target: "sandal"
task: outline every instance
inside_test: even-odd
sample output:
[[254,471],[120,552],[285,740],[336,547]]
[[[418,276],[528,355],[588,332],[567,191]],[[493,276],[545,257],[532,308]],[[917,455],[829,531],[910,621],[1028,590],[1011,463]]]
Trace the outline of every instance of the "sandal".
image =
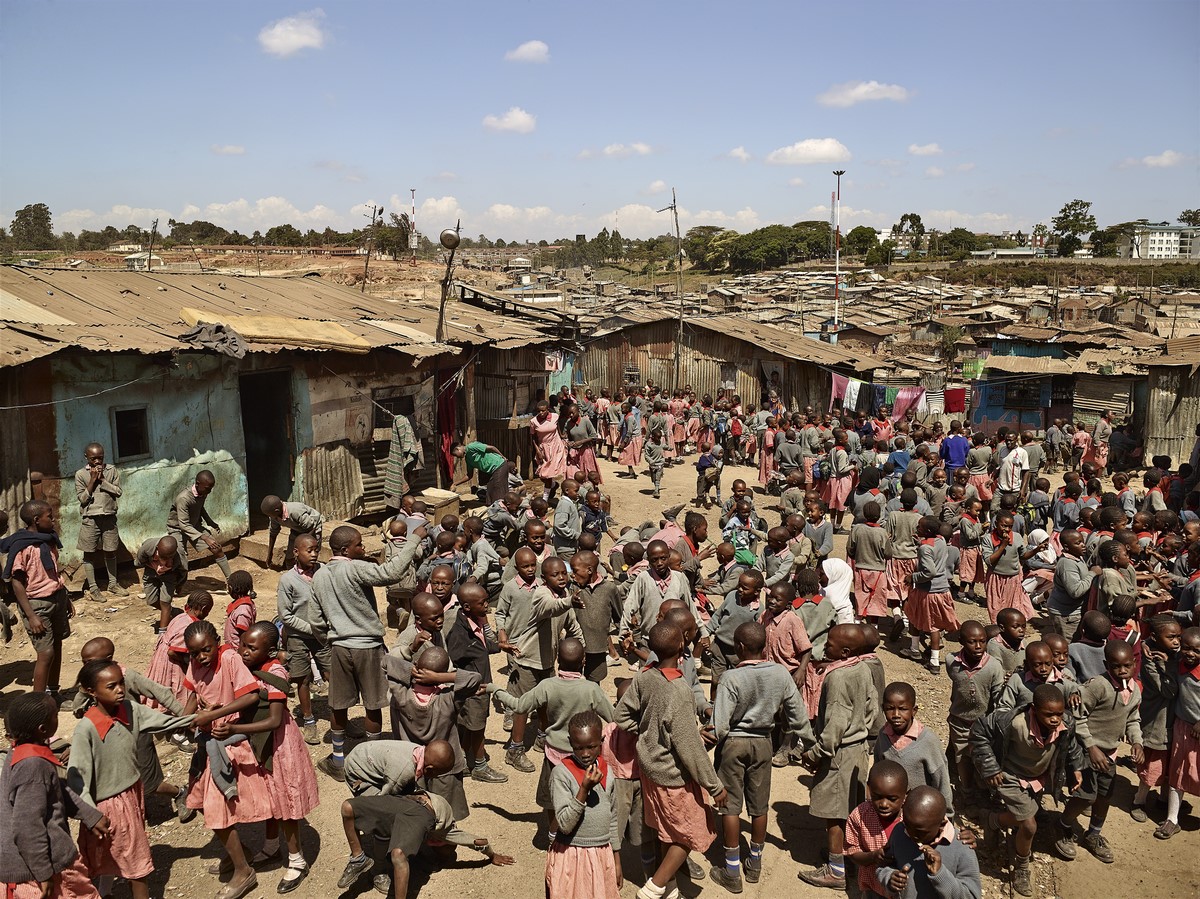
[[1162,840],[1167,840],[1181,831],[1180,826],[1175,822],[1167,820],[1162,822],[1154,832],[1154,838]]

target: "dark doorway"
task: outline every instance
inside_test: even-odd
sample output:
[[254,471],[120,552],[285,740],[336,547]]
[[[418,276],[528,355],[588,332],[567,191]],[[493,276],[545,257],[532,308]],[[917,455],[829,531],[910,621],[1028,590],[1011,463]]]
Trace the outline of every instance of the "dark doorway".
[[294,449],[292,416],[291,373],[287,371],[241,374],[239,381],[243,430],[246,449],[245,467],[250,511],[255,514],[263,496],[273,493],[286,500],[291,492],[293,480]]

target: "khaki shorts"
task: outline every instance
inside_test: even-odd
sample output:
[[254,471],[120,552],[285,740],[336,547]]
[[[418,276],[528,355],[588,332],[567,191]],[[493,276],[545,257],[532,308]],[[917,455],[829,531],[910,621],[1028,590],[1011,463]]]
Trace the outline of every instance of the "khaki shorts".
[[736,667],[740,663],[736,653],[727,652],[724,646],[718,641],[714,639],[709,652],[713,683],[717,683],[726,671]]
[[947,718],[949,733],[947,751],[955,760],[964,756],[970,759],[969,737],[971,722],[955,718]]
[[829,820],[845,820],[853,808],[863,801],[866,795],[866,784],[871,761],[871,755],[868,741],[864,741],[838,749],[832,758],[822,760],[814,776],[810,797],[810,814],[814,817]]
[[329,646],[312,637],[289,633],[285,645],[287,656],[287,666],[289,678],[294,681],[301,681],[312,678],[311,660],[316,659],[318,669],[324,677],[328,677],[331,665],[331,651]]
[[1007,810],[1012,813],[1017,822],[1034,818],[1040,809],[1040,802],[1041,792],[1032,787],[1022,786],[1017,778],[1005,772],[1003,781],[999,787],[993,788]]
[[641,846],[644,839],[644,815],[640,780],[629,780],[618,778],[615,781],[613,801],[615,814],[617,818],[617,828],[618,848],[626,843],[635,846]]
[[751,737],[729,736],[718,746],[715,758],[717,774],[727,792],[727,801],[717,810],[720,815],[740,815],[744,804],[751,818],[768,814],[772,768],[772,745],[769,737]]
[[51,651],[71,634],[69,619],[70,605],[65,588],[60,590],[48,597],[28,599],[29,604],[34,614],[47,626],[41,634],[35,635],[29,630],[29,619],[21,611],[21,618],[36,654]]
[[117,518],[115,514],[98,516],[86,516],[81,519],[76,548],[83,553],[92,553],[100,551],[111,553],[118,551],[122,547],[117,526]]
[[513,663],[510,667],[508,692],[518,697],[522,696],[542,681],[554,676],[554,669],[536,669]]
[[359,704],[360,698],[364,708],[370,710],[382,709],[389,704],[387,684],[382,665],[385,650],[383,646],[366,649],[357,649],[333,645],[330,650],[330,669],[328,703],[331,709],[345,710]]
[[179,577],[174,568],[162,575],[158,574],[148,567],[143,569],[142,580],[142,586],[145,603],[151,608],[158,608],[160,604],[171,604],[176,592],[186,579]]
[[457,720],[458,725],[467,731],[476,732],[485,731],[490,709],[490,697],[483,695],[477,695],[466,698],[461,704],[458,711]]

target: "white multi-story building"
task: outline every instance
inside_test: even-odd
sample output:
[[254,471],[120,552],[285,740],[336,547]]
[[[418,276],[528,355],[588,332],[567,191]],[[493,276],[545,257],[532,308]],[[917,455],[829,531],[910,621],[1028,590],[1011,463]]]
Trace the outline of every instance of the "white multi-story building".
[[1156,224],[1142,224],[1135,226],[1130,236],[1124,240],[1118,250],[1118,255],[1124,258],[1145,259],[1183,259],[1200,257],[1200,228],[1190,226],[1174,225],[1165,222]]

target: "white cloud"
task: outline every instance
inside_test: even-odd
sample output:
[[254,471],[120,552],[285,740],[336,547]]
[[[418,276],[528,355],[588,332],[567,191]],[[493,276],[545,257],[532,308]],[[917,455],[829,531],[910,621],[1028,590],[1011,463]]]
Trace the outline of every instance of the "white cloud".
[[322,9],[318,8],[297,15],[283,18],[269,24],[259,32],[258,39],[261,48],[268,54],[282,58],[290,56],[304,49],[321,49],[325,43],[326,35],[319,24],[325,15]]
[[750,153],[742,146],[738,146],[729,151],[727,155],[731,158],[739,162],[744,163],[748,162],[752,157]]
[[523,43],[514,49],[507,52],[504,57],[506,61],[537,64],[549,62],[549,46],[541,40],[531,40]]
[[455,172],[446,170],[448,171],[442,171],[433,176],[432,179],[439,182],[453,182],[458,180],[458,176]]
[[483,126],[487,129],[494,132],[509,132],[525,134],[534,131],[536,126],[536,117],[520,107],[514,106],[501,115],[486,115],[482,121]]
[[936,143],[931,143],[923,145],[913,144],[908,145],[908,154],[916,156],[926,156],[941,155],[943,152],[942,148]]
[[643,192],[647,195],[655,195],[663,193],[668,189],[667,183],[661,179],[656,179],[655,181],[651,182]]
[[210,150],[214,155],[231,156],[238,156],[246,154],[245,147],[241,145],[231,145],[233,144],[223,145],[214,144],[210,146]]
[[[689,223],[686,227],[703,224],[715,225],[743,232],[757,229],[763,224],[758,213],[749,206],[730,214],[720,210],[701,210],[693,216],[689,214],[687,218]],[[681,227],[684,218],[681,214]]]
[[605,146],[601,152],[605,156],[615,158],[623,158],[636,155],[639,156],[649,155],[653,152],[653,148],[649,145],[643,142],[634,142],[629,144],[619,143],[615,143]]
[[931,166],[925,169],[925,173],[928,177],[935,178],[941,177],[945,174],[945,170],[937,166]]
[[806,183],[804,179],[799,177],[794,177],[788,180],[788,185],[792,187],[803,187]]
[[118,203],[105,212],[97,213],[90,209],[72,209],[54,216],[54,227],[59,233],[66,231],[77,233],[82,230],[101,230],[109,224],[121,229],[132,224],[148,229],[155,219],[159,219],[160,234],[168,231],[167,220],[171,218],[182,218],[165,209],[136,207]]
[[956,210],[935,210],[922,211],[922,219],[926,228],[937,228],[944,231],[959,227],[965,228],[977,233],[998,233],[1005,230],[1011,230],[1022,224],[1027,232],[1030,225],[1019,221],[1011,214],[994,212],[966,213]]
[[[854,207],[843,203],[841,207],[841,227],[843,235],[857,225],[867,225],[881,229],[890,226],[899,216],[894,217],[887,213]],[[831,208],[827,205],[821,204],[809,208],[807,214],[810,219],[826,221],[830,219]]]
[[872,81],[852,81],[832,86],[829,90],[816,98],[821,105],[833,107],[849,107],[862,102],[885,100],[903,102],[910,98],[911,92],[902,86],[895,84],[887,84],[872,80]]
[[835,138],[811,138],[772,151],[765,160],[770,164],[790,165],[845,162],[852,157],[848,148]]
[[180,221],[205,220],[230,230],[236,229],[247,235],[256,230],[264,230],[275,225],[290,223],[303,230],[310,228],[322,229],[327,226],[342,228],[355,221],[351,216],[342,216],[328,206],[318,204],[307,210],[303,210],[284,198],[273,196],[250,201],[244,198],[223,202],[210,203],[202,207],[189,203],[176,212],[167,209],[138,207],[122,204],[113,205],[109,210],[98,213],[89,209],[73,209],[55,216],[56,228],[76,232],[83,229],[99,230],[109,225],[122,228],[129,224],[137,224],[147,229],[156,217],[162,232],[167,230],[167,221],[172,218]]
[[[454,196],[424,198],[417,209],[418,230],[428,235],[435,235],[445,228],[452,228],[457,221],[469,218]],[[393,207],[399,209],[411,209],[411,197],[402,197],[394,194],[391,198]],[[469,223],[463,226],[468,229],[472,227]]]
[[1142,162],[1146,166],[1158,168],[1173,167],[1184,162],[1186,157],[1182,154],[1169,149],[1158,155],[1143,157]]

